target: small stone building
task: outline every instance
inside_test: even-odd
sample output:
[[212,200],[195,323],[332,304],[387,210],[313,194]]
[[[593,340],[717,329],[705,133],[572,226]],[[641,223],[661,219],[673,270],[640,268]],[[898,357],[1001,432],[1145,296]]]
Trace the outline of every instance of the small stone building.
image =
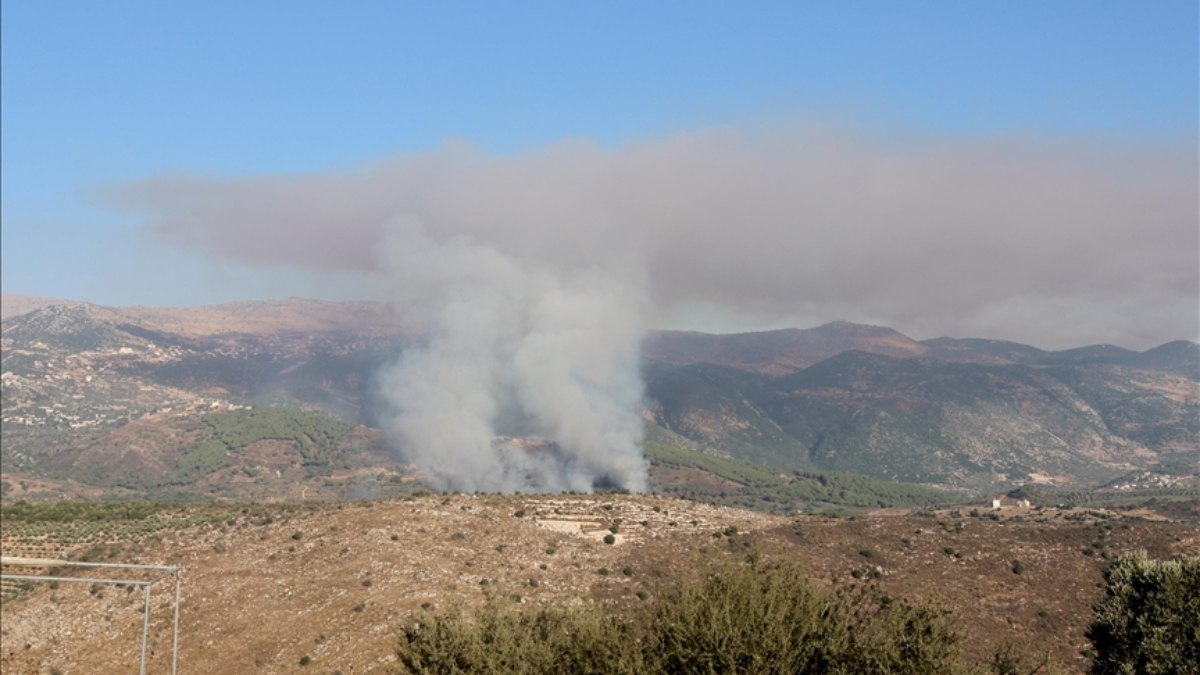
[[992,510],[999,510],[1009,508],[1030,508],[1031,505],[1028,499],[1021,498],[1017,499],[1006,496],[998,496],[991,499],[991,506]]

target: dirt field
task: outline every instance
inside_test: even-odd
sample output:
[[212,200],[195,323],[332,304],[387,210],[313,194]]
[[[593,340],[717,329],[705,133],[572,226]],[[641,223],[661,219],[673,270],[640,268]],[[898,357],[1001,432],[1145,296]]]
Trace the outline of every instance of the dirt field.
[[[1093,510],[970,513],[970,509],[932,513],[887,512],[853,519],[775,516],[656,497],[604,496],[436,496],[394,501],[231,510],[221,521],[127,540],[113,550],[112,562],[149,562],[183,566],[179,670],[186,673],[385,672],[394,664],[395,631],[418,612],[498,597],[521,603],[570,602],[632,603],[650,601],[668,579],[704,558],[800,560],[817,583],[874,583],[892,593],[953,607],[966,654],[975,663],[986,662],[998,646],[1010,645],[1033,661],[1045,657],[1070,672],[1087,668],[1085,629],[1098,602],[1105,558],[1143,548],[1153,557],[1200,555],[1200,532],[1194,524],[1145,520]],[[80,584],[39,585],[2,605],[3,673],[135,673],[142,620],[140,591]],[[149,672],[170,672],[173,586],[154,587]],[[29,555],[43,549],[5,534],[4,556]],[[614,544],[604,543],[614,527]]]

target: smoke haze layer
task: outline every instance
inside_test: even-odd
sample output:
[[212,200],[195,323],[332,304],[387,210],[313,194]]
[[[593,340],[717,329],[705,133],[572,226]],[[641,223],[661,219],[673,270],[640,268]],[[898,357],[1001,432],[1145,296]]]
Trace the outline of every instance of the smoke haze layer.
[[515,260],[530,261],[561,276],[581,267],[607,267],[635,252],[661,320],[694,312],[745,318],[741,325],[810,325],[836,319],[886,324],[913,336],[1000,337],[1055,349],[1105,341],[1139,349],[1197,334],[1200,257],[1195,139],[1151,143],[1090,139],[1061,140],[1015,136],[982,139],[895,135],[886,139],[828,129],[793,129],[752,134],[723,130],[663,137],[610,149],[574,140],[511,156],[489,156],[460,143],[335,173],[229,179],[166,175],[111,188],[109,199],[145,214],[148,231],[196,250],[253,264],[389,274],[375,252],[385,236],[383,224],[400,214],[412,214],[439,241],[462,235]]
[[[1193,142],[1123,143],[1092,139],[875,137],[826,129],[797,128],[753,134],[723,130],[671,136],[609,149],[575,140],[512,156],[489,156],[461,143],[335,173],[229,179],[165,175],[108,189],[107,199],[144,214],[147,231],[194,250],[263,267],[348,271],[381,281],[382,296],[395,301],[406,322],[428,327],[428,339],[382,375],[392,437],[437,487],[464,490],[588,490],[599,484],[644,490],[638,344],[652,306],[656,319],[696,312],[804,325],[836,319],[882,323],[921,337],[944,335],[1004,338],[1056,349],[1106,341],[1140,349],[1197,333],[1200,255],[1197,159]],[[496,436],[536,437],[557,443],[526,451],[493,443]]]
[[[566,274],[521,261],[460,237],[439,243],[413,225],[393,228],[382,251],[387,269],[395,270],[396,295],[410,314],[418,313],[429,331],[427,344],[407,351],[382,377],[382,392],[392,408],[385,423],[407,458],[425,471],[435,488],[469,491],[590,491],[599,484],[641,492],[647,488],[647,469],[640,449],[642,389],[638,368],[638,350],[646,307],[638,285],[608,269],[590,268]],[[533,452],[495,442],[501,435],[545,439],[554,443]]]

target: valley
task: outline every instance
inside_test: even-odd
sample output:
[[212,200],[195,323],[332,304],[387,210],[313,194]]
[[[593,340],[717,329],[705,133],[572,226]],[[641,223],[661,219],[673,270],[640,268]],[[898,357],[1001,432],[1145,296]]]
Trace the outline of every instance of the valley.
[[[658,331],[648,336],[642,348],[646,438],[658,447],[742,463],[781,475],[844,473],[963,494],[1010,490],[1029,483],[1076,489],[1125,484],[1146,487],[1200,488],[1200,345],[1180,340],[1141,353],[1102,345],[1052,353],[1024,345],[977,339],[914,341],[891,329],[838,322],[811,329],[728,335]],[[290,300],[183,309],[109,308],[79,303],[50,304],[4,319],[2,338],[3,489],[10,498],[43,499],[104,494],[114,498],[205,499],[347,498],[397,494],[418,476],[384,428],[389,414],[379,373],[424,338],[381,304]],[[731,477],[690,462],[688,471],[671,473],[672,488],[703,494],[702,484]],[[338,429],[328,448],[311,457],[308,450],[325,427]],[[803,509],[817,502],[787,499],[762,505],[775,510]],[[214,429],[231,419],[252,428],[220,436]],[[277,425],[250,422],[255,418],[293,418]],[[37,301],[5,301],[23,310]]]

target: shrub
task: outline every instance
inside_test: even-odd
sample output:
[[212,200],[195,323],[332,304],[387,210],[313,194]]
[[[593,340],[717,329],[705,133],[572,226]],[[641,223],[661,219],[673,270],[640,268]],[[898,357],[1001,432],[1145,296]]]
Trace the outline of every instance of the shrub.
[[1105,571],[1106,597],[1097,608],[1097,616],[1086,634],[1096,650],[1093,673],[1200,673],[1200,556],[1168,561],[1153,561],[1139,553],[1121,556]]
[[1013,560],[1011,564],[1011,569],[1013,573],[1019,575],[1023,573],[1024,567],[1023,563],[1019,560]]
[[608,534],[604,536],[603,541],[606,544],[611,545],[615,543],[615,536],[612,534]]
[[[840,672],[943,673],[953,670],[957,638],[943,612],[892,598],[875,588],[856,585],[823,592],[811,586],[794,565],[768,567],[727,564],[671,586],[658,599],[620,613],[593,605],[569,608],[550,607],[524,611],[492,602],[470,618],[457,608],[440,615],[423,614],[400,635],[397,652],[400,663],[412,673],[487,672],[526,673],[749,673]],[[639,590],[637,597],[647,601],[650,596]]]
[[400,634],[397,652],[400,664],[410,673],[576,673],[585,674],[647,672],[643,650],[637,642],[634,623],[614,615],[607,615],[590,609],[547,607],[521,612],[511,605],[490,603],[469,618],[457,607],[437,616],[424,615]]

